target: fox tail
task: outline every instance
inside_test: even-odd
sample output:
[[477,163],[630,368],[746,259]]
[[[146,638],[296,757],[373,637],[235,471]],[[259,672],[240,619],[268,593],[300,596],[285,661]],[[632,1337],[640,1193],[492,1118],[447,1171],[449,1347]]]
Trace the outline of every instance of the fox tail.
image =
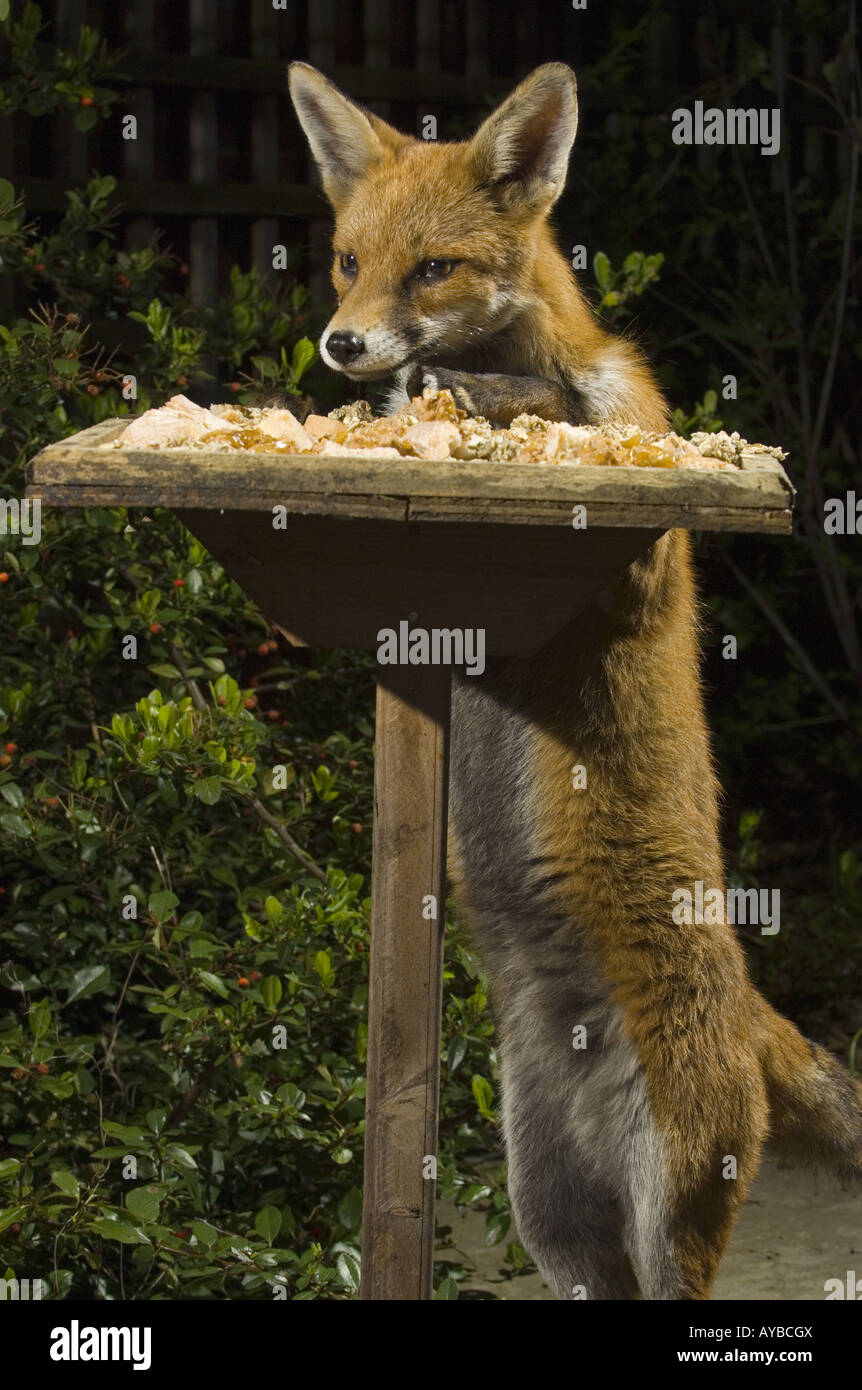
[[845,1180],[862,1179],[862,1085],[823,1048],[804,1038],[799,1031],[758,996],[758,1031],[759,1053],[767,1088],[770,1113],[769,1147],[783,1160],[826,1166]]

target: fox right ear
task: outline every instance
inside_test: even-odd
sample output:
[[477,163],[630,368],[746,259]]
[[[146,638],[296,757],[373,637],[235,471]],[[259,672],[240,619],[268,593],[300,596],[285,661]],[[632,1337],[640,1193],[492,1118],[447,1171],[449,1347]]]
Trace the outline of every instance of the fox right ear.
[[325,192],[335,207],[344,202],[354,185],[363,178],[369,169],[407,140],[380,118],[353,103],[317,69],[303,62],[292,62],[288,71],[289,90],[298,118],[320,171]]
[[570,151],[576,135],[578,120],[576,76],[566,64],[555,62],[546,64],[533,71],[483,123],[468,145],[468,153],[479,181],[496,189],[505,201],[512,204],[540,208],[550,207],[563,190]]

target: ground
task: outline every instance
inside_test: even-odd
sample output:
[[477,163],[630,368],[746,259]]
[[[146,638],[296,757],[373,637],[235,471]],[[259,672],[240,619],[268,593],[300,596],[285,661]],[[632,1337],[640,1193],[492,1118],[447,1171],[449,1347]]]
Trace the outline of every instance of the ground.
[[[826,1280],[839,1279],[846,1285],[847,1270],[857,1271],[862,1288],[862,1191],[844,1188],[827,1174],[804,1169],[782,1169],[768,1160],[763,1167],[742,1214],[713,1290],[713,1300],[824,1300]],[[552,1295],[536,1273],[506,1281],[499,1277],[502,1249],[484,1244],[484,1218],[476,1212],[461,1218],[450,1203],[438,1204],[438,1219],[451,1227],[461,1253],[475,1266],[476,1276],[463,1286],[464,1291],[490,1291],[503,1300],[553,1299]]]

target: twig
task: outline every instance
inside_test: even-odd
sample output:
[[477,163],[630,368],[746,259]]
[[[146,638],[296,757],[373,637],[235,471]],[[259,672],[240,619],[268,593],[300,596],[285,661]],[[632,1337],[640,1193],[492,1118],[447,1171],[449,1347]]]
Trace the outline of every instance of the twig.
[[182,652],[176,645],[172,645],[170,650],[173,661],[179,670],[185,682],[195,708],[201,712],[206,712],[208,708],[207,704],[196,682],[191,676]]
[[285,846],[289,851],[309,872],[323,883],[327,883],[327,875],[317,864],[297,843],[291,836],[282,823],[270,813],[257,796],[251,798],[250,805],[262,823],[274,829]]
[[823,679],[798,641],[769,602],[739,568],[728,553],[722,549],[722,558],[736,578],[768,619],[793,653],[812,683],[845,724],[850,724],[848,713]]

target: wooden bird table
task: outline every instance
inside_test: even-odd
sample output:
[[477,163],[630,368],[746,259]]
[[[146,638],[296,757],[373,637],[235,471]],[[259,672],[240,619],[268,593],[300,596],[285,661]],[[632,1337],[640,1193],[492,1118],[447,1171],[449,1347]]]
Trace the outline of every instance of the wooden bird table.
[[[525,655],[540,648],[587,604],[589,599],[669,528],[788,533],[794,489],[772,456],[746,454],[738,471],[495,463],[244,454],[236,451],[105,449],[129,421],[111,419],[46,448],[31,462],[29,494],[57,507],[171,507],[289,640],[298,645],[378,649],[378,632],[404,621],[422,628],[485,629],[486,655]],[[377,685],[362,1280],[363,1299],[432,1298],[435,1184],[426,1174],[437,1145],[451,670],[443,665],[380,665]],[[573,528],[573,506],[586,507],[587,529]],[[429,894],[440,904],[436,921],[422,914]]]

